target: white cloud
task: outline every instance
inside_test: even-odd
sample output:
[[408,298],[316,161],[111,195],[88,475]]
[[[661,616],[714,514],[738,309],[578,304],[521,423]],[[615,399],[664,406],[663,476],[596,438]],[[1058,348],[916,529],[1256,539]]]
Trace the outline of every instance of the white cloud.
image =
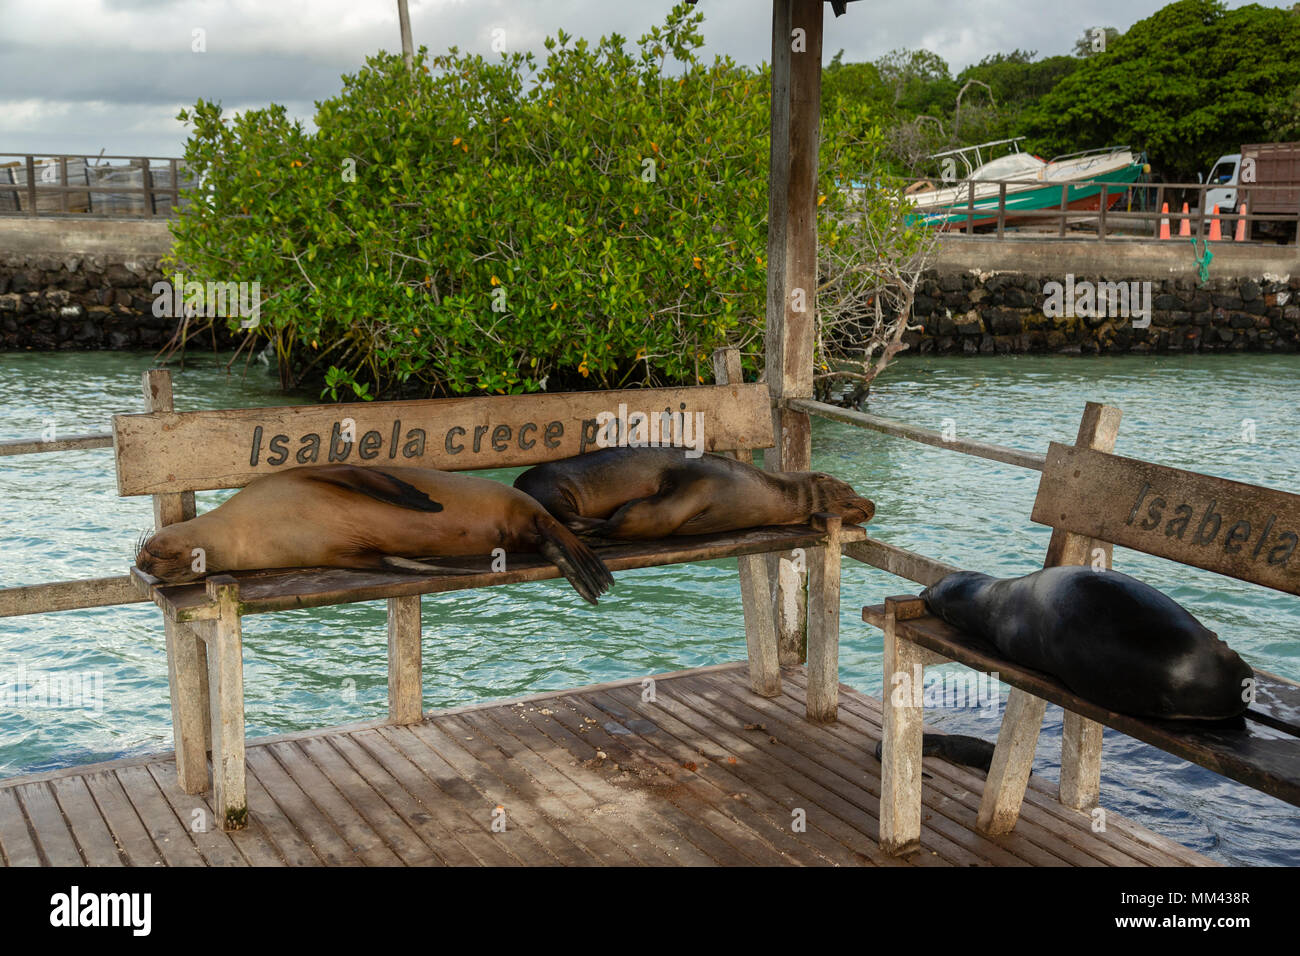
[[[201,97],[243,107],[280,102],[294,115],[309,121],[313,102],[337,93],[341,73],[356,71],[373,51],[401,49],[394,0],[0,0],[0,97],[0,149],[126,153],[179,155],[185,132],[173,118],[179,108]],[[838,19],[826,8],[825,59],[844,48],[846,62],[872,60],[894,48],[926,46],[941,55],[955,72],[989,54],[1021,48],[1047,55],[1070,52],[1076,38],[1091,26],[1110,25],[1125,29],[1164,5],[1158,0],[1080,0],[1064,9],[1045,9],[1039,0],[915,0],[903,5],[861,0]],[[544,54],[543,39],[561,29],[592,40],[616,31],[632,42],[666,16],[671,0],[611,3],[606,0],[410,0],[413,39],[436,53],[452,46],[490,56],[494,28],[503,30],[507,48]],[[770,59],[770,5],[764,0],[701,0],[707,55],[720,54],[751,65]],[[206,53],[191,52],[192,30],[205,29]]]

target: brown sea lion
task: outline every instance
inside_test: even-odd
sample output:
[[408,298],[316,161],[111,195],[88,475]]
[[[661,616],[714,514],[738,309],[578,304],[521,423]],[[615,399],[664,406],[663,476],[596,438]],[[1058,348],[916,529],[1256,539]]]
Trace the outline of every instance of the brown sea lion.
[[711,454],[689,458],[681,448],[611,448],[537,466],[518,476],[514,486],[537,499],[549,513],[575,532],[607,539],[643,539],[724,532],[762,526],[808,523],[812,515],[819,512],[839,514],[846,523],[863,524],[874,515],[874,504],[844,482],[820,472],[771,473],[727,457]]
[[[166,527],[143,542],[135,561],[142,570],[169,583],[180,583],[218,572],[296,567],[403,568],[414,570],[449,570],[408,560],[416,557],[489,555],[496,547],[508,552],[537,552],[555,564],[584,599],[592,603],[614,583],[610,572],[596,555],[529,496],[497,481],[421,468],[330,465],[295,468],[255,480],[219,506],[195,518]],[[194,570],[196,547],[203,549],[203,573]]]

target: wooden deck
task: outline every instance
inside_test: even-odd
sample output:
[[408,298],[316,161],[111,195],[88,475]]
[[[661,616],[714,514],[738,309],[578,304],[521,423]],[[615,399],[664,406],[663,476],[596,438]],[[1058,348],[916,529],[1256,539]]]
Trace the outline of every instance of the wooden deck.
[[[357,725],[254,740],[247,749],[251,826],[234,834],[191,826],[196,819],[213,820],[208,795],[190,796],[178,790],[171,754],[135,758],[0,781],[0,857],[6,865],[194,866],[293,865],[710,865],[1119,866],[1214,865],[1211,860],[1109,813],[1105,833],[1092,833],[1090,816],[1057,804],[1050,783],[1033,778],[1016,832],[993,840],[974,831],[982,774],[927,758],[921,850],[899,861],[878,850],[880,703],[845,686],[837,724],[815,727],[804,720],[805,675],[801,667],[784,669],[784,694],[769,701],[748,692],[745,665],[738,662],[656,677],[654,703],[643,702],[639,679],[439,712],[412,726]],[[792,832],[797,807],[806,812],[806,832]],[[503,813],[506,829],[494,833],[494,816]]]

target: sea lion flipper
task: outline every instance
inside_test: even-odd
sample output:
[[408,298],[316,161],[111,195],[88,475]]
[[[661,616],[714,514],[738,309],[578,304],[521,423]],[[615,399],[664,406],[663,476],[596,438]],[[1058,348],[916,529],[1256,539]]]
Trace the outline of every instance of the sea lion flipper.
[[442,504],[431,499],[416,487],[379,469],[347,465],[313,467],[304,477],[350,490],[396,506],[426,512],[439,512],[443,510]]
[[536,527],[541,539],[537,548],[546,558],[556,565],[582,597],[591,604],[597,604],[597,598],[614,584],[613,576],[600,558],[585,544],[559,522],[548,514],[542,513],[537,518]]
[[459,568],[433,564],[391,555],[385,555],[381,560],[384,565],[400,570],[407,570],[415,572],[460,575],[476,574],[481,572],[475,569]]

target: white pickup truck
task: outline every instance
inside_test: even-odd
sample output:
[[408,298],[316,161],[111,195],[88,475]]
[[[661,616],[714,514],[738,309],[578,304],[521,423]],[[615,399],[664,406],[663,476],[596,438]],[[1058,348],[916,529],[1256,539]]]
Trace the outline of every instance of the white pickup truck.
[[1205,208],[1209,213],[1217,205],[1221,213],[1236,213],[1244,200],[1250,213],[1257,214],[1290,216],[1292,221],[1251,222],[1251,237],[1270,236],[1288,238],[1296,235],[1297,224],[1295,218],[1300,212],[1300,143],[1245,144],[1239,153],[1223,155],[1218,158],[1205,182],[1209,187],[1205,193]]

